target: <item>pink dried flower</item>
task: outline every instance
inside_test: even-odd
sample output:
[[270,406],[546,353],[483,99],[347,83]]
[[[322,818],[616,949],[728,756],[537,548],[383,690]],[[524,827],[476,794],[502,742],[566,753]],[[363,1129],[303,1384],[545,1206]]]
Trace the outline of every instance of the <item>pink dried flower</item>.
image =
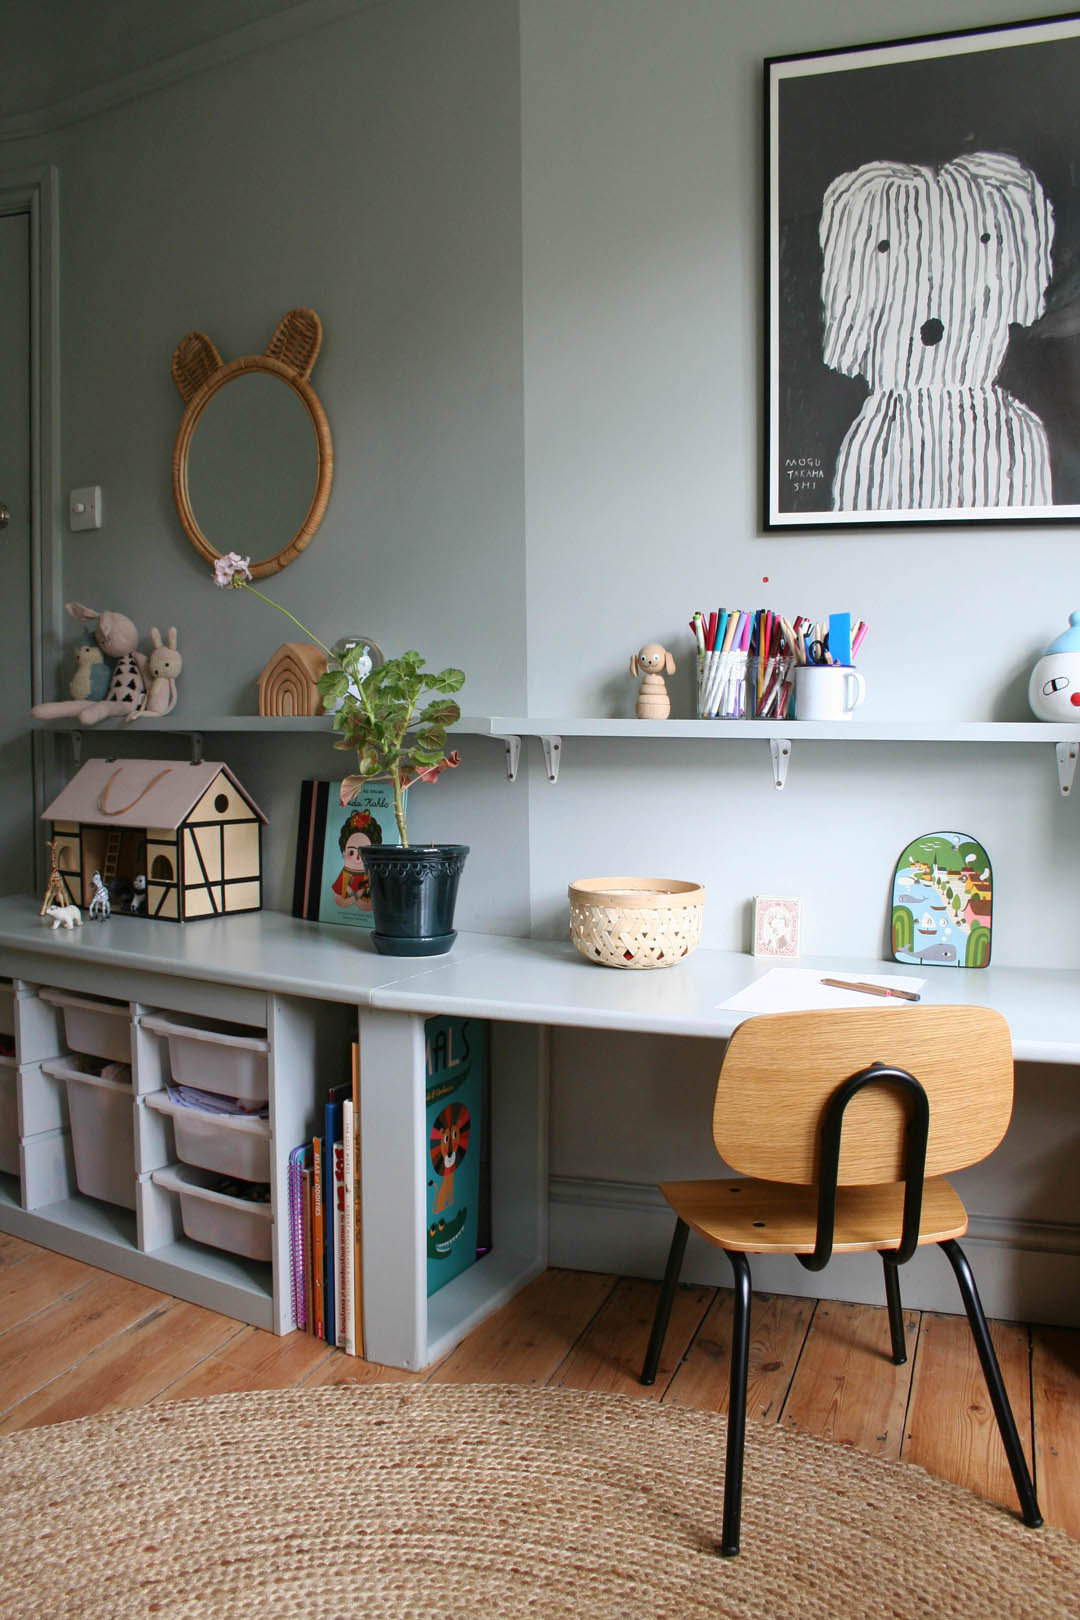
[[214,564],[214,578],[217,585],[223,588],[229,586],[239,587],[252,578],[250,567],[250,557],[245,558],[236,552],[230,552],[217,558]]

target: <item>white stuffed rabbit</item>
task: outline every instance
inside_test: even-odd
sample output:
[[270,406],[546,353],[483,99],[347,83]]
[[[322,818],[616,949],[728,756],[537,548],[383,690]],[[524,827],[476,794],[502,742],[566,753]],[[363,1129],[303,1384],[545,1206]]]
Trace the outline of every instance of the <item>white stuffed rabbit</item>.
[[128,722],[147,716],[151,717],[165,715],[173,709],[177,700],[176,679],[182,668],[182,658],[177,649],[177,631],[174,626],[169,628],[167,645],[163,643],[157,628],[151,627],[153,648],[148,661],[149,688],[143,707],[125,717]]

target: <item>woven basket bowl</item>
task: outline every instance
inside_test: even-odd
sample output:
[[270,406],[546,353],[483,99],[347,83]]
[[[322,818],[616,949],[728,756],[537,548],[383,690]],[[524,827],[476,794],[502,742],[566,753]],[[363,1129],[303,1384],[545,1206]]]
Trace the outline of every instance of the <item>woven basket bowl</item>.
[[637,969],[670,967],[685,958],[701,941],[705,890],[698,884],[680,880],[634,877],[580,879],[569,884],[570,936],[576,948],[588,961],[611,967]]

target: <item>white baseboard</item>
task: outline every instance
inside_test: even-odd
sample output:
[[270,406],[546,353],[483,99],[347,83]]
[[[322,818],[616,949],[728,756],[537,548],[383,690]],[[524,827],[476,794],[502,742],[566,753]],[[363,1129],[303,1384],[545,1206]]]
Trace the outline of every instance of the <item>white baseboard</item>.
[[[963,1247],[971,1262],[985,1310],[993,1318],[1080,1327],[1080,1225],[1008,1219],[972,1214]],[[662,1276],[673,1227],[673,1214],[654,1185],[556,1176],[549,1180],[551,1266],[653,1278]],[[876,1255],[841,1255],[833,1259],[824,1273],[809,1274],[792,1256],[752,1257],[751,1268],[755,1290],[883,1305],[882,1267]],[[904,1306],[956,1315],[963,1310],[952,1268],[932,1245],[919,1251],[900,1273]],[[731,1286],[731,1270],[722,1254],[691,1233],[681,1281],[711,1286]]]

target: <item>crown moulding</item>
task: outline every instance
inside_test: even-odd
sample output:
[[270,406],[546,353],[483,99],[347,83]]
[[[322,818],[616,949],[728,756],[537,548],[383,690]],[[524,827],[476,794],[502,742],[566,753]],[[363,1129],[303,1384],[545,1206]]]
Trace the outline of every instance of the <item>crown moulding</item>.
[[188,78],[277,46],[322,27],[356,16],[358,12],[389,4],[392,0],[303,0],[285,10],[231,30],[214,39],[170,53],[159,60],[44,105],[0,117],[0,143],[49,134],[155,92]]

